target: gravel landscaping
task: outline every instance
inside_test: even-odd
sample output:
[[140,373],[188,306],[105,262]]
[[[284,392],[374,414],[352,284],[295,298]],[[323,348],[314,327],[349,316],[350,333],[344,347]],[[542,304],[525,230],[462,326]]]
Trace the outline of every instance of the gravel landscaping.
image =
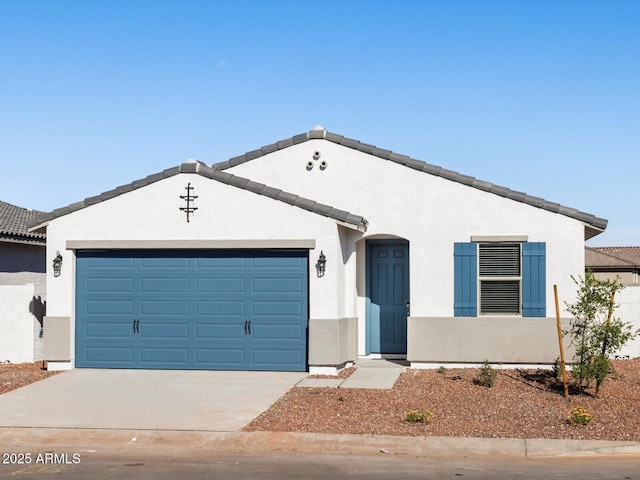
[[56,374],[61,372],[55,371],[51,372],[42,369],[42,362],[31,363],[11,364],[10,363],[0,364],[0,394],[25,386]]
[[[275,431],[432,436],[573,439],[640,441],[640,358],[613,362],[619,375],[604,382],[599,398],[594,398],[592,388],[584,394],[572,393],[567,401],[564,397],[562,384],[548,370],[499,370],[493,388],[487,388],[473,383],[479,369],[450,369],[440,373],[435,370],[406,370],[391,390],[294,387],[266,411],[245,427],[245,431]],[[567,418],[575,406],[581,406],[594,416],[589,425],[568,425]],[[434,414],[432,424],[404,422],[405,411],[429,409]]]

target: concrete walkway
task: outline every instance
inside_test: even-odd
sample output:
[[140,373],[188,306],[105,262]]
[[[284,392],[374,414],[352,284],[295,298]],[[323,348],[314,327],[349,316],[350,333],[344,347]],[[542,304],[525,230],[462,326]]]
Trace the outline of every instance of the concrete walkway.
[[359,358],[356,362],[357,369],[352,375],[345,379],[319,378],[306,378],[297,384],[297,386],[318,387],[353,388],[376,389],[391,389],[408,364],[406,361],[399,360]]

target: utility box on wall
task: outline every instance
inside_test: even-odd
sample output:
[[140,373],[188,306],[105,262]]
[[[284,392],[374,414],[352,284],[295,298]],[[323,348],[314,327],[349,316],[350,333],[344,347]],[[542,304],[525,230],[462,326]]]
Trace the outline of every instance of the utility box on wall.
[[56,317],[44,316],[43,360],[50,362],[70,362],[70,317]]

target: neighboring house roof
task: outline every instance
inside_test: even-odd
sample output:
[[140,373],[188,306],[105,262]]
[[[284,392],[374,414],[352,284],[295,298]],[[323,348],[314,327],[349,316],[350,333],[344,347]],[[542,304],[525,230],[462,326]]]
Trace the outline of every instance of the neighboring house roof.
[[43,233],[33,233],[28,230],[27,224],[43,212],[41,212],[20,207],[1,201],[0,202],[0,242],[6,242],[32,244],[46,244],[46,235]]
[[29,223],[32,231],[45,227],[47,222],[56,218],[73,212],[133,190],[140,188],[158,181],[182,173],[195,173],[207,178],[280,201],[332,219],[362,231],[366,231],[368,221],[361,216],[320,203],[310,199],[237,176],[208,166],[201,162],[189,161],[181,165],[147,177],[127,185],[121,186],[101,194],[39,216]]
[[366,229],[367,221],[362,217],[286,192],[224,172],[224,170],[274,152],[314,139],[322,139],[378,157],[407,167],[513,200],[581,221],[585,224],[585,238],[590,238],[602,232],[607,226],[607,220],[555,203],[519,192],[433,165],[402,155],[329,132],[319,126],[310,131],[246,153],[209,167],[201,163],[186,163],[132,183],[53,211],[43,215],[29,223],[32,231],[46,226],[47,222],[56,218],[179,173],[198,173],[208,178],[288,203],[357,227],[362,230]]
[[585,266],[594,269],[604,269],[608,268],[615,269],[631,269],[640,268],[640,247],[585,247]]

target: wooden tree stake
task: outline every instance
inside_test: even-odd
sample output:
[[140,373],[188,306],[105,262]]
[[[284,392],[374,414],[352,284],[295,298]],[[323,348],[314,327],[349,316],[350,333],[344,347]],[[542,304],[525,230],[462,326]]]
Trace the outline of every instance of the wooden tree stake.
[[559,345],[562,374],[564,390],[564,395],[567,400],[569,397],[567,380],[566,376],[565,361],[563,344],[561,324],[559,305],[558,296],[557,285],[554,284],[554,292],[556,313],[557,325],[557,329]]

